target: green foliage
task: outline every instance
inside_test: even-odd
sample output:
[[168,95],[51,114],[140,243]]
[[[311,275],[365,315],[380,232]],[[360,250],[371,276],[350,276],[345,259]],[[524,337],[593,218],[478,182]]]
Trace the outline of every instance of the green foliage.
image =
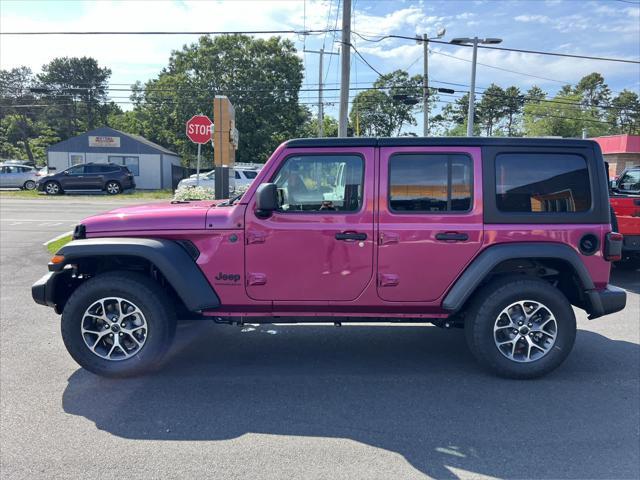
[[[350,122],[355,134],[361,136],[397,136],[402,134],[402,128],[406,125],[416,126],[415,114],[422,108],[422,75],[417,75],[410,77],[406,71],[397,70],[391,73],[380,76],[373,84],[374,89],[359,92],[354,99],[350,114]],[[419,103],[413,105],[407,104],[405,99],[420,99]],[[437,97],[433,96],[432,100],[437,101]]]
[[612,100],[611,105],[613,108],[609,109],[607,118],[612,124],[614,129],[623,133],[640,135],[640,101],[637,93],[625,89],[617,96]]
[[[184,135],[184,124],[194,114],[201,113],[212,116],[212,104],[215,95],[226,95],[235,107],[237,127],[240,133],[240,144],[235,160],[243,162],[264,162],[277,145],[287,139],[299,135],[308,115],[298,104],[298,94],[303,80],[303,67],[292,42],[283,38],[256,39],[243,35],[225,35],[212,38],[204,36],[196,42],[172,53],[168,65],[156,78],[137,88],[131,98],[137,103],[132,114],[127,114],[121,123],[113,118],[114,123],[134,133],[140,134],[181,154],[187,161],[195,157],[195,147]],[[205,145],[203,149],[204,158],[213,159],[211,145]]]

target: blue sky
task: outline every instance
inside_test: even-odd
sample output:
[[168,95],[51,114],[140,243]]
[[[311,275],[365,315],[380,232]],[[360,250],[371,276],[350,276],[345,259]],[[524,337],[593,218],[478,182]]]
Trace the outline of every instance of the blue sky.
[[[508,47],[634,59],[640,58],[640,0],[607,0],[603,1],[559,0],[381,1],[353,0],[353,30],[373,38],[383,34],[414,35],[418,33],[434,34],[440,26],[446,28],[445,40],[461,36],[487,36],[503,38],[503,46]],[[3,0],[0,4],[0,30],[5,31],[70,30],[223,30],[317,29],[340,27],[338,0],[306,1],[148,1],[144,2],[74,1],[21,1]],[[37,72],[44,63],[57,56],[92,56],[113,71],[111,82],[120,89],[137,80],[144,81],[156,75],[166,63],[171,51],[195,40],[195,36],[39,37],[7,36],[0,38],[0,66],[5,69],[25,64]],[[592,71],[602,71],[612,90],[640,90],[640,66],[631,64],[614,63],[482,50],[477,61],[503,70],[479,64],[477,84],[481,89],[494,82],[504,87],[515,84],[525,90],[536,84],[552,94],[566,82],[574,83]],[[407,67],[412,75],[422,72],[422,47],[412,41],[391,39],[376,43],[353,37],[357,49],[381,73]],[[469,84],[471,49],[431,44],[430,77],[434,86],[446,86],[445,82]],[[339,49],[330,34],[305,37],[290,34],[304,60],[307,88],[315,88],[318,76],[318,60],[316,54],[303,54],[301,49]],[[352,86],[365,87],[375,80],[377,74],[352,55]],[[339,57],[325,58],[326,88],[337,88]],[[301,92],[301,102],[312,102],[317,98],[315,93]],[[126,102],[127,92],[112,91],[115,100]],[[338,97],[337,91],[326,93],[328,102]],[[327,112],[335,115],[335,107],[329,105]]]

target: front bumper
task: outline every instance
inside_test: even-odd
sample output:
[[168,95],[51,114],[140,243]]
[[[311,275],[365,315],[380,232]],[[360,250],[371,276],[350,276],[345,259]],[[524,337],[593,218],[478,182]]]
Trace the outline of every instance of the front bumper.
[[32,296],[35,302],[39,304],[51,307],[55,307],[54,295],[55,291],[56,276],[62,272],[49,272],[42,277],[32,285]]
[[599,290],[589,290],[586,292],[590,302],[590,308],[588,311],[590,320],[609,314],[623,310],[626,305],[626,291],[620,288],[611,285],[607,285],[606,288]]

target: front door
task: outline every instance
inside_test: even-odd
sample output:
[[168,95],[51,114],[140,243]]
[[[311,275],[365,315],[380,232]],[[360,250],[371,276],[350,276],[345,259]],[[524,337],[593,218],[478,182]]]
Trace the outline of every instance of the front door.
[[483,228],[481,205],[482,193],[480,148],[430,147],[385,147],[380,150],[380,196],[378,254],[378,294],[383,300],[409,302],[415,301],[430,302],[439,299],[477,253],[482,244]]
[[277,184],[280,201],[279,209],[268,218],[262,219],[255,215],[255,198],[250,202],[246,211],[246,287],[248,295],[256,300],[291,301],[348,301],[358,298],[373,276],[374,234],[374,148],[339,148],[286,150],[278,162],[279,167],[265,181]]

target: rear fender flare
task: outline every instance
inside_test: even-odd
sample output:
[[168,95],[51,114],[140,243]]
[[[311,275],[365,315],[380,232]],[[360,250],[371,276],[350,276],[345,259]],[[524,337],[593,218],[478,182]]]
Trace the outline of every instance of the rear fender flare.
[[446,294],[442,304],[443,309],[453,312],[460,310],[482,282],[497,265],[507,260],[529,258],[544,258],[561,260],[570,264],[579,280],[583,290],[594,290],[595,286],[588,271],[577,252],[569,246],[562,244],[543,242],[532,242],[528,243],[501,244],[489,247],[480,253],[469,265]]

